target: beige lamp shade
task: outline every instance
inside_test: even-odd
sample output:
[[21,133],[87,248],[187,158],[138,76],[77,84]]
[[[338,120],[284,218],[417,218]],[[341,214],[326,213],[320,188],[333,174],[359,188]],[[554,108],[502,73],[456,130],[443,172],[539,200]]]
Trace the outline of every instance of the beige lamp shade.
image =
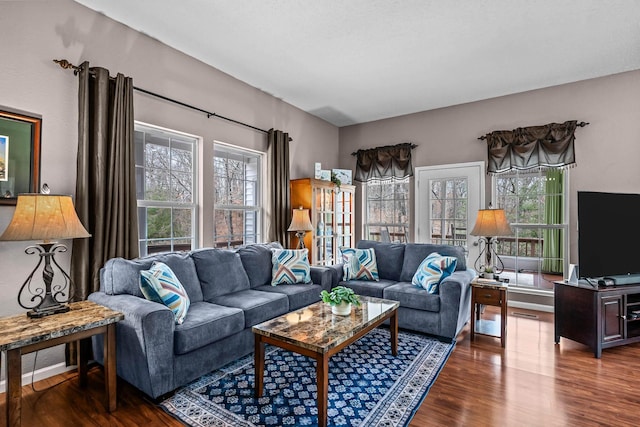
[[474,236],[488,236],[492,237],[501,236],[510,236],[514,234],[507,220],[503,209],[483,209],[478,211],[476,222],[474,227],[470,234]]
[[78,218],[74,208],[71,196],[61,195],[33,194],[19,194],[16,208],[11,222],[0,238],[4,241],[19,241],[42,240],[46,242],[55,239],[85,238],[90,236]]
[[291,223],[287,231],[310,231],[314,229],[311,223],[309,213],[309,209],[304,209],[302,207],[293,210],[293,215]]

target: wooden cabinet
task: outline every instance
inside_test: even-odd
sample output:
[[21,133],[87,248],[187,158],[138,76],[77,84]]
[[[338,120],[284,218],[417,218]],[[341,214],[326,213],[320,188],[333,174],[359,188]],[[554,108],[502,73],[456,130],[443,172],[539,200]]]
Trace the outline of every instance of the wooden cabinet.
[[636,342],[640,342],[640,284],[604,287],[606,286],[593,287],[586,285],[574,285],[563,282],[555,282],[554,289],[555,305],[554,309],[555,323],[555,342],[559,343],[561,336],[589,346],[594,352],[595,357],[600,358],[603,349]]
[[[341,185],[339,189],[331,182],[318,180],[310,178],[304,178],[290,181],[291,191],[291,207],[295,209],[301,206],[310,210],[311,223],[315,229],[305,235],[304,242],[309,251],[311,265],[332,265],[336,263],[339,257],[339,246],[353,247],[355,230],[354,215],[354,209],[355,187],[351,185]],[[292,247],[296,247],[298,243],[297,239],[294,235],[291,242]]]

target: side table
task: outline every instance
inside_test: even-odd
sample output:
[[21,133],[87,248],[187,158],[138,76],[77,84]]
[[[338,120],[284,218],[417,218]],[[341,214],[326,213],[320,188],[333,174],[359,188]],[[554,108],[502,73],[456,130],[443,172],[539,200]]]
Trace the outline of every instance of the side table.
[[106,391],[106,409],[111,412],[116,410],[116,351],[115,328],[116,323],[124,318],[123,314],[89,301],[69,303],[70,311],[41,318],[30,318],[25,314],[0,318],[0,351],[6,352],[6,426],[20,426],[21,422],[22,369],[21,356],[39,350],[74,341],[79,341],[78,368],[80,386],[86,385],[88,353],[91,336],[104,333],[104,368]]
[[[471,282],[472,291],[471,296],[471,341],[475,340],[475,334],[493,336],[501,338],[501,346],[505,348],[506,342],[507,304],[508,298],[508,284],[496,281],[489,281],[481,279],[476,279]],[[497,306],[501,308],[501,318],[498,326],[498,321],[481,319],[481,305]]]

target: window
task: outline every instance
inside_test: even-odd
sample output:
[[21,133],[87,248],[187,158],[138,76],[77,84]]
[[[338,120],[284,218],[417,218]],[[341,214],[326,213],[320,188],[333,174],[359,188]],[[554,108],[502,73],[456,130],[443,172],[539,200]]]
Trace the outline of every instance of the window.
[[558,169],[550,169],[545,171],[531,172],[518,172],[496,176],[494,180],[494,193],[498,207],[504,209],[515,235],[511,237],[499,237],[498,253],[505,264],[505,274],[515,285],[543,289],[553,289],[553,280],[562,280],[567,263],[567,217],[565,207],[567,189],[565,171]]
[[195,195],[196,172],[195,149],[198,139],[192,136],[173,131],[136,123],[135,128],[135,161],[139,227],[140,257],[153,253],[180,250],[192,250],[196,244],[196,204]]
[[468,180],[465,176],[460,178],[452,178],[434,179],[430,181],[431,201],[431,222],[430,226],[432,243],[464,246],[466,249],[468,229],[467,225],[468,213]]
[[213,238],[215,247],[235,247],[245,244],[261,242],[262,219],[261,192],[261,168],[262,154],[248,150],[240,149],[216,142],[214,146],[214,157],[213,161],[214,173],[214,234]]
[[366,217],[364,234],[370,240],[407,242],[409,233],[409,178],[393,179],[381,181],[370,181],[365,184],[365,201]]

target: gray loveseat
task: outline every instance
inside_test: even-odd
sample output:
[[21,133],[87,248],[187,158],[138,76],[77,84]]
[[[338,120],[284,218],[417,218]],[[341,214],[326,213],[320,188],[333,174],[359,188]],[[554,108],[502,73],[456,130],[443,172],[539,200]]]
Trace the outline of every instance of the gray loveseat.
[[[463,248],[458,246],[411,243],[406,244],[377,242],[364,240],[357,243],[357,248],[362,249],[374,248],[380,281],[343,280],[342,264],[333,266],[334,285],[346,286],[354,290],[356,294],[378,297],[399,301],[398,317],[399,327],[432,335],[450,342],[455,338],[470,318],[470,306],[471,292],[470,283],[476,275],[475,271],[467,268]],[[453,256],[457,258],[456,270],[439,284],[439,294],[430,294],[422,288],[418,288],[411,283],[413,276],[423,260],[434,251],[444,256]]]
[[[101,270],[100,291],[91,294],[88,299],[121,312],[126,316],[116,325],[117,357],[117,375],[154,399],[203,375],[253,351],[254,343],[251,327],[262,322],[318,301],[320,292],[331,287],[333,274],[327,267],[311,267],[312,284],[303,284],[271,286],[272,264],[270,250],[273,244],[257,244],[242,247],[236,250],[203,249],[185,253],[167,253],[134,260],[110,259]],[[149,269],[155,260],[168,264],[184,287],[190,299],[190,307],[183,323],[176,326],[173,313],[166,306],[145,299],[139,287],[140,271]],[[93,343],[95,359],[103,363],[103,341],[97,338]]]

